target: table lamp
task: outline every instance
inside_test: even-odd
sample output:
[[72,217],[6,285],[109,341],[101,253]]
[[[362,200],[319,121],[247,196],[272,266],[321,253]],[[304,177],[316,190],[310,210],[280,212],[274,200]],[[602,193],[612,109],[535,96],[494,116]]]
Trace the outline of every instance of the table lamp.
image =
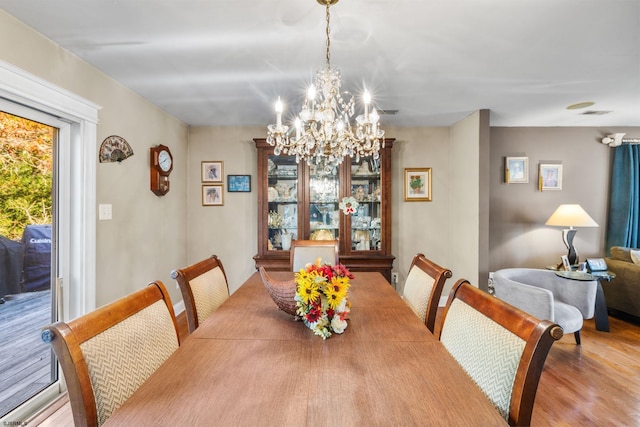
[[574,265],[578,263],[578,255],[573,245],[573,240],[577,231],[574,227],[598,227],[598,225],[586,212],[579,204],[561,204],[544,224],[550,226],[555,226],[570,227],[563,230],[563,240],[565,245],[568,249],[568,258],[570,265]]

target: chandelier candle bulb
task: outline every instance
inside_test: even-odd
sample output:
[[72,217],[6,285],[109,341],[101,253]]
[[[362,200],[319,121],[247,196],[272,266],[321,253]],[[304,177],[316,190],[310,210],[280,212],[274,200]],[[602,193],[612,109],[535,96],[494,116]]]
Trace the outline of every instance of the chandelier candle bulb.
[[[365,90],[363,95],[364,109],[364,116],[365,120],[368,120],[369,115],[368,111],[369,105],[371,101],[371,97],[370,93],[366,90]],[[375,113],[375,108],[374,111]]]
[[277,125],[279,128],[282,124],[282,119],[283,105],[279,96],[278,99],[275,105],[275,109],[277,117]]

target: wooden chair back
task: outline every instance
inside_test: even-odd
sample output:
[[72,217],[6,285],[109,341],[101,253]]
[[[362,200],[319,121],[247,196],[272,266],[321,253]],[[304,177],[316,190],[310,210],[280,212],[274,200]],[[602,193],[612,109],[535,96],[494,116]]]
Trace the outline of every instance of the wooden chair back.
[[540,376],[551,345],[563,335],[562,328],[549,320],[540,320],[473,286],[467,280],[459,279],[452,289],[445,310],[440,340],[467,373],[478,385],[500,413],[510,425],[521,426],[530,425],[531,415]]
[[183,297],[187,319],[189,333],[191,333],[212,313],[225,301],[229,298],[229,290],[226,275],[221,260],[215,255],[212,256],[189,266],[172,271],[171,277],[177,281]]
[[51,344],[61,366],[67,388],[75,426],[101,426],[111,415],[179,346],[179,335],[175,316],[169,295],[161,281],[155,281],[142,289],[69,322],[57,322],[43,329],[42,340]]
[[413,258],[403,290],[403,298],[430,331],[434,333],[435,321],[439,302],[446,279],[453,277],[451,270],[442,267],[425,257],[422,253],[418,253]]
[[308,263],[314,263],[317,258],[321,258],[324,263],[335,265],[339,264],[339,244],[338,240],[296,240],[292,241],[290,252],[290,263],[292,271],[297,272]]

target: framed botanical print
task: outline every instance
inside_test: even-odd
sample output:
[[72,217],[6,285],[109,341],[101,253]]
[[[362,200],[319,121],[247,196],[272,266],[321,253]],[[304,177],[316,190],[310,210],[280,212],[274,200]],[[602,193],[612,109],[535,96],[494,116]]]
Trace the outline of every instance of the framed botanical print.
[[210,182],[215,183],[223,183],[223,161],[201,161],[201,181],[204,183]]
[[404,201],[431,201],[431,168],[404,168]]

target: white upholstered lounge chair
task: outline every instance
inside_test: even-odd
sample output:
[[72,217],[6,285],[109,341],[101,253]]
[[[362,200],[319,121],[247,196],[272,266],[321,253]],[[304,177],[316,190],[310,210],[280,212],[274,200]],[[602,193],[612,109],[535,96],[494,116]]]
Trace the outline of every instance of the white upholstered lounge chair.
[[495,296],[538,318],[553,321],[561,326],[565,334],[573,333],[577,344],[580,345],[580,331],[583,325],[583,319],[589,319],[594,316],[597,281],[581,281],[568,279],[557,276],[554,271],[550,270],[523,268],[512,268],[495,271],[493,277],[493,285],[495,292]]

